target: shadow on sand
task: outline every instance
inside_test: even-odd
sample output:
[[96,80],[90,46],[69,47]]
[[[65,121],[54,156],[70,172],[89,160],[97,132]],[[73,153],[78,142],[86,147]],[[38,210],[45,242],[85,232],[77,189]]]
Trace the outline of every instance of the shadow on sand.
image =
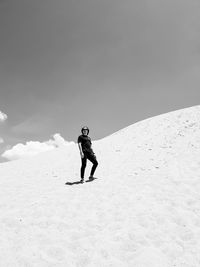
[[67,182],[64,184],[69,185],[82,184],[82,182],[81,181],[77,181],[75,182]]
[[[77,182],[67,182],[64,184],[72,186],[73,185],[80,184],[84,184],[80,181],[75,181]],[[96,179],[98,178],[94,178],[92,179],[85,180],[85,182],[91,182],[95,180]]]

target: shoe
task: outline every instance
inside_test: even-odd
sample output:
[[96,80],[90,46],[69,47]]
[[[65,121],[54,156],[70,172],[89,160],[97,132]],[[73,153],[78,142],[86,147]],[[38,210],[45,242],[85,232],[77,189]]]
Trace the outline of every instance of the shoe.
[[96,179],[94,176],[89,176],[89,180],[92,180]]
[[80,183],[84,183],[84,178],[81,178]]

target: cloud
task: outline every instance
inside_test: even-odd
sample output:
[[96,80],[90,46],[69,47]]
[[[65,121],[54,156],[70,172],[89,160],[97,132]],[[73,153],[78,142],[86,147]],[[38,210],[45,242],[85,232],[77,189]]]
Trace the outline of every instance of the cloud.
[[56,149],[56,148],[68,146],[72,144],[74,144],[74,142],[69,142],[64,139],[59,133],[57,133],[53,135],[53,139],[43,142],[35,141],[29,141],[25,143],[27,144],[22,144],[20,143],[14,146],[10,149],[5,151],[2,155],[2,157],[7,159],[10,160],[14,160],[22,158],[26,158],[32,156],[34,156],[40,153]]
[[70,144],[74,142],[67,142],[59,133],[55,133],[57,134],[54,134],[53,138],[55,139],[51,140],[50,138],[50,140],[46,142],[49,146],[60,147],[64,146],[68,146]]
[[1,111],[0,112],[0,122],[2,122],[6,120],[7,119],[7,115],[5,114]]

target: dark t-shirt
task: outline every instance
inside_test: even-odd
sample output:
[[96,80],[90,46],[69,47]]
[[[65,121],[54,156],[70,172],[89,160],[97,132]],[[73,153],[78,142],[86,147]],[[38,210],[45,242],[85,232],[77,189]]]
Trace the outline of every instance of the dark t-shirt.
[[92,148],[91,147],[92,144],[91,139],[89,136],[85,135],[80,135],[78,138],[78,143],[81,143],[83,153],[84,152],[93,152]]

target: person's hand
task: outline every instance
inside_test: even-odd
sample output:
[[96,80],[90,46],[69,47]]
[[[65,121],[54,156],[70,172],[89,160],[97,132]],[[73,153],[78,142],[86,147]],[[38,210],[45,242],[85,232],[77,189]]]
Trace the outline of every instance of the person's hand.
[[84,153],[81,152],[80,154],[82,159],[83,157],[84,159]]

